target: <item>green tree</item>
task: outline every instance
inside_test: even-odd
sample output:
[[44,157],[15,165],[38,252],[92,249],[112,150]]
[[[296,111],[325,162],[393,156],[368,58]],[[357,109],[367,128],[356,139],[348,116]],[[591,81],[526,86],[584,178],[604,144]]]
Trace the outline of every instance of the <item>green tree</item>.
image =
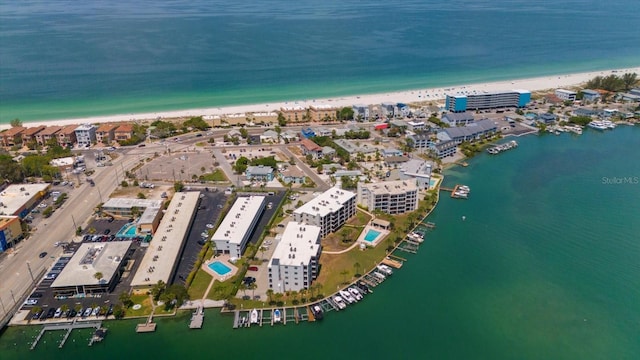
[[624,85],[624,90],[628,91],[634,87],[638,82],[637,74],[635,73],[624,73],[621,78]]
[[343,283],[346,283],[347,281],[347,275],[349,275],[349,271],[346,269],[342,270],[339,274],[343,276]]
[[119,299],[123,306],[127,308],[133,305],[133,302],[129,293],[125,292],[123,292],[119,295]]
[[242,282],[241,282],[239,286],[239,290],[243,291],[243,295],[246,296],[246,291],[248,287],[247,287],[246,283]]
[[274,293],[273,289],[268,289],[266,292],[266,294],[268,298],[268,302],[270,303],[272,302],[272,298],[274,294]]
[[361,264],[358,262],[356,262],[353,264],[355,272],[355,276],[358,276],[360,274],[359,270],[360,272]]
[[98,271],[99,272],[97,272],[92,276],[97,279],[100,284],[100,281],[104,278],[103,273]]
[[15,118],[10,121],[11,128],[12,127],[18,127],[22,126],[22,122],[19,118]]
[[122,180],[121,182],[121,186],[124,187],[128,187],[129,185],[127,181],[126,180]]
[[181,182],[175,182],[173,186],[174,186],[174,190],[177,192],[181,192],[184,188],[184,184]]
[[150,292],[154,300],[156,301],[160,298],[161,294],[165,291],[166,287],[166,283],[163,282],[165,281],[159,280],[158,281],[151,289]]
[[42,213],[42,215],[46,218],[50,217],[53,213],[53,208],[50,206],[48,206]]
[[248,287],[251,291],[252,289],[252,298],[255,298],[255,291],[257,288],[257,284],[254,282],[253,282],[248,285]]
[[116,319],[122,319],[125,315],[126,314],[125,309],[123,306],[119,305],[115,305],[113,309],[113,314]]
[[279,111],[277,119],[278,123],[279,126],[283,127],[287,125],[287,121],[283,113]]
[[137,198],[140,199],[146,199],[146,195],[145,197],[144,193],[140,192],[137,194]]
[[247,139],[248,137],[248,131],[243,127],[239,129],[240,134],[243,139]]

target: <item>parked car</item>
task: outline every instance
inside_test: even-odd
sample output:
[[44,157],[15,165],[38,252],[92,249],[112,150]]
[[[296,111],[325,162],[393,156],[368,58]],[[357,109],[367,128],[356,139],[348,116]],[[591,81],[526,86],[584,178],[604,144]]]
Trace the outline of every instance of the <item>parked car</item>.
[[256,266],[249,266],[248,269],[250,271],[258,271],[258,267]]
[[46,252],[42,252],[39,254],[39,258],[43,258],[47,256],[48,253]]
[[107,228],[108,229],[105,229],[103,233],[105,234],[103,235],[109,235],[111,231],[111,230]]
[[35,305],[39,302],[37,301],[39,300],[30,298],[26,300],[24,304],[27,305]]
[[55,314],[56,310],[55,308],[49,308],[48,312],[47,313],[46,318],[53,318]]
[[91,307],[89,307],[85,309],[83,314],[82,317],[85,317],[90,316],[93,310]]

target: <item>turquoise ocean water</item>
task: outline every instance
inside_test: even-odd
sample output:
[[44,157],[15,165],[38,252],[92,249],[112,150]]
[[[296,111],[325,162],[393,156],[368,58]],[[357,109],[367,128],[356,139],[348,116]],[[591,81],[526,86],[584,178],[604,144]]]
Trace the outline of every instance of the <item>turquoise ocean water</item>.
[[63,359],[78,358],[105,359],[137,358],[149,359],[210,357],[214,358],[351,359],[640,359],[640,158],[636,156],[640,137],[640,128],[619,127],[606,133],[587,131],[580,137],[563,134],[520,138],[518,148],[493,157],[483,154],[471,160],[469,167],[449,169],[444,185],[467,184],[473,189],[469,200],[455,200],[445,195],[429,219],[437,224],[416,255],[407,254],[408,262],[362,302],[338,313],[329,313],[321,323],[232,330],[232,318],[207,311],[203,330],[187,329],[189,315],[158,320],[158,331],[152,334],[135,334],[136,321],[107,322],[109,333],[105,341],[90,348],[85,344],[89,333],[76,331],[62,350],[56,346],[63,333],[52,333],[31,353],[27,343],[39,330],[40,326],[9,328],[0,337],[1,359]]
[[17,117],[23,120],[41,120],[171,110],[273,101],[288,101],[355,94],[371,93],[605,69],[640,65],[640,2],[633,0],[606,2],[591,0],[448,0],[391,2],[379,0],[352,1],[272,0],[233,2],[216,0],[170,1],[57,1],[26,0],[17,2],[0,1],[0,124]]

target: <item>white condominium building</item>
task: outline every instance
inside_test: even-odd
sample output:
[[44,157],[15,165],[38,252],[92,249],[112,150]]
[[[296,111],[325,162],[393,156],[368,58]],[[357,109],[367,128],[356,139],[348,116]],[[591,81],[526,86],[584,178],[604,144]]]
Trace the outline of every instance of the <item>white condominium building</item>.
[[359,205],[366,206],[369,211],[378,210],[390,214],[399,214],[416,210],[418,207],[418,189],[415,178],[405,180],[391,181],[379,183],[358,183],[357,190],[357,199]]
[[324,237],[330,233],[334,232],[340,228],[348,219],[355,215],[356,207],[355,199],[357,194],[335,187],[333,187],[305,204],[294,211],[293,216],[295,222],[302,222],[311,225],[320,226],[320,237]]
[[312,282],[317,278],[318,272],[318,263],[321,252],[320,237],[320,227],[297,222],[290,222],[285,229],[281,239],[274,251],[268,266],[269,288],[274,290],[277,293],[283,293],[286,291],[298,291],[302,289],[308,289]]
[[211,239],[215,244],[217,253],[229,254],[231,258],[240,258],[252,233],[260,218],[265,208],[265,196],[250,196],[246,197],[238,197],[233,205],[215,232]]

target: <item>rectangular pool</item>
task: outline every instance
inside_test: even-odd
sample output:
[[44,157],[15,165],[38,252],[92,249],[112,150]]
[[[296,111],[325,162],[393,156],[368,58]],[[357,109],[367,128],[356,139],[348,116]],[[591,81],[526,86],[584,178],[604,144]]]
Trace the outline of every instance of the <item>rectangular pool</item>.
[[214,261],[208,265],[209,268],[216,273],[221,276],[225,275],[231,271],[231,268],[230,268],[224,264],[219,261]]
[[380,232],[372,229],[369,229],[364,238],[365,241],[369,242],[373,242],[380,234]]

